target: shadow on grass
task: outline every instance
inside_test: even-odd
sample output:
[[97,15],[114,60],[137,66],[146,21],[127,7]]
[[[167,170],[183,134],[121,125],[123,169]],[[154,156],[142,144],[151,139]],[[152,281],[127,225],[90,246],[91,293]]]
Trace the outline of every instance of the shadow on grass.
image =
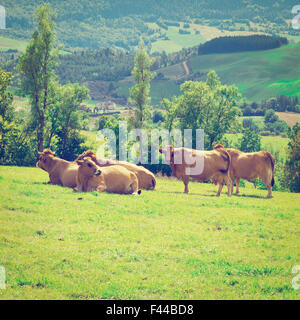
[[30,184],[37,185],[50,185],[50,183],[48,182],[33,182]]
[[[193,193],[187,193],[175,191],[174,192],[170,191],[158,191],[162,193],[173,194],[178,194],[190,196],[201,196],[210,197],[214,197],[219,198],[215,195],[217,194],[209,194]],[[226,195],[225,193],[224,195]]]
[[241,194],[243,195],[239,194],[232,194],[232,196],[243,198],[250,198],[265,199],[274,199],[272,198],[268,198],[267,196],[251,195]]

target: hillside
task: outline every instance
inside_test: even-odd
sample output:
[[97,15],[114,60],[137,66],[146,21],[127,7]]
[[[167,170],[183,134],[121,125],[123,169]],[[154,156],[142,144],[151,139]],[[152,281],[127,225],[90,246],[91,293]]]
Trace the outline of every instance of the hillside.
[[[214,69],[225,84],[236,84],[244,97],[250,101],[261,101],[277,95],[284,94],[290,96],[300,95],[300,77],[298,71],[300,67],[300,62],[299,58],[300,52],[300,44],[295,45],[289,45],[276,49],[263,51],[222,54],[215,54],[203,55],[194,57],[186,61],[191,75],[187,76],[182,63],[161,69],[155,71],[158,73],[162,73],[165,80],[152,81],[151,92],[152,102],[157,105],[163,97],[169,98],[174,95],[178,95],[180,84],[184,81],[189,79],[196,80],[205,80],[205,75],[209,70]],[[119,88],[117,92],[121,95],[128,95],[128,89],[133,84],[123,81],[118,83]]]
[[191,183],[189,196],[183,193],[183,183],[172,179],[158,179],[157,191],[143,191],[141,196],[132,196],[91,193],[87,194],[75,193],[70,189],[47,184],[48,176],[42,170],[35,168],[0,167],[0,264],[6,268],[6,290],[0,290],[0,299],[199,299],[299,299],[299,292],[292,288],[292,267],[299,264],[300,254],[299,239],[300,235],[299,194],[274,192],[274,199],[265,199],[267,191],[241,188],[241,195],[228,198],[224,192],[219,198],[215,197],[216,185]]
[[[163,1],[157,0],[117,0],[113,1],[105,0],[98,1],[86,0],[69,0],[65,1],[49,0],[51,7],[57,11],[57,33],[59,41],[69,50],[76,48],[87,48],[92,49],[112,47],[129,50],[134,48],[142,37],[150,49],[154,51],[173,50],[177,51],[181,48],[201,43],[203,39],[207,39],[201,29],[209,27],[217,28],[219,32],[225,31],[234,32],[265,32],[273,34],[283,34],[296,39],[298,35],[296,31],[291,28],[290,21],[293,17],[291,10],[295,3],[291,0],[278,1],[275,6],[273,1],[243,0],[228,0],[225,7],[222,0],[188,0],[184,2],[177,0],[167,0]],[[36,0],[4,0],[0,3],[6,8],[6,30],[0,30],[0,36],[18,39],[29,39],[33,31],[33,21],[32,16],[34,9],[42,1]],[[178,37],[179,27],[181,34],[190,32],[189,36]]]

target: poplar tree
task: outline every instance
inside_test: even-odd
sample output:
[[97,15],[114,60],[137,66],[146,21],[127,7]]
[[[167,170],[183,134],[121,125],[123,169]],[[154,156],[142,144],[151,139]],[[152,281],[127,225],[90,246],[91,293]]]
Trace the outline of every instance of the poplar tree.
[[156,73],[151,72],[151,68],[154,62],[154,58],[149,57],[143,42],[140,42],[139,46],[138,51],[135,56],[134,63],[134,67],[132,73],[135,80],[135,84],[130,90],[129,101],[136,107],[134,113],[133,117],[131,119],[131,123],[135,128],[139,128],[143,126],[144,121],[148,119],[150,115],[150,107],[149,105],[151,100],[149,95],[150,93],[150,83]]
[[37,8],[34,14],[34,17],[36,21],[36,28],[24,54],[19,57],[18,69],[22,78],[22,85],[25,92],[30,96],[31,104],[31,112],[33,121],[36,127],[37,141],[37,151],[42,151],[44,146],[44,134],[46,122],[46,114],[50,103],[49,98],[49,91],[55,75],[54,70],[58,58],[57,50],[54,49],[55,41],[55,25],[54,21],[56,14],[55,12],[51,10],[49,4],[43,4]]

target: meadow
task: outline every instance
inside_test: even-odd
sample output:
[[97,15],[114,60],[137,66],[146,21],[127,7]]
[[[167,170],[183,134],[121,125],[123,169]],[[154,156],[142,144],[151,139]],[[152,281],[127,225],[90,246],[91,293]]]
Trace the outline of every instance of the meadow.
[[294,276],[291,271],[293,266],[300,264],[300,229],[299,194],[274,192],[274,199],[266,199],[266,191],[252,188],[241,188],[241,195],[228,198],[225,190],[219,199],[215,195],[217,187],[210,184],[190,183],[190,194],[183,194],[183,183],[174,179],[158,178],[157,191],[143,191],[140,196],[130,196],[102,193],[76,193],[70,189],[47,184],[49,175],[37,168],[7,167],[0,166],[0,264],[6,268],[6,290],[0,290],[0,299],[300,299],[300,290],[294,290],[291,283]]

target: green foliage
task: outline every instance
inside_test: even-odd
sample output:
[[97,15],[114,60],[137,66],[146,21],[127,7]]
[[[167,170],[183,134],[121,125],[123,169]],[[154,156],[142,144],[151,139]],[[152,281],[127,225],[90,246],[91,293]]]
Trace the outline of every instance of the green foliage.
[[130,90],[130,95],[129,100],[135,107],[134,115],[131,119],[131,124],[136,128],[141,128],[144,123],[144,121],[148,119],[150,114],[149,106],[150,100],[149,94],[150,92],[150,82],[154,77],[156,73],[151,72],[151,68],[154,62],[154,59],[149,57],[146,50],[143,42],[139,43],[139,48],[134,60],[135,64],[133,69],[132,74],[135,80],[135,84]]
[[293,128],[290,134],[290,141],[288,147],[288,156],[287,161],[286,161],[284,170],[285,174],[285,181],[291,192],[300,192],[300,126],[298,122]]
[[227,132],[235,123],[240,112],[236,105],[237,101],[240,97],[237,88],[234,86],[230,86],[222,85],[215,71],[210,71],[205,82],[198,82],[188,81],[181,85],[182,95],[177,98],[173,98],[172,102],[165,100],[165,104],[167,107],[167,123],[170,124],[174,119],[175,115],[178,119],[181,129],[204,129],[205,135],[205,144],[207,149],[211,149],[216,141],[220,141],[225,132]]
[[153,116],[153,123],[164,122],[165,120],[163,113],[160,111],[154,111]]
[[255,122],[252,118],[247,118],[243,119],[243,128],[245,129],[249,129],[255,132],[259,132],[259,128]]
[[199,55],[203,54],[222,53],[227,53],[247,51],[252,51],[265,50],[277,48],[288,43],[287,38],[269,36],[265,35],[252,35],[248,36],[235,36],[231,37],[227,36],[223,37],[215,38],[200,45],[198,51]]
[[55,12],[50,9],[49,4],[45,4],[37,8],[34,16],[36,20],[36,29],[29,44],[26,49],[26,52],[19,57],[18,69],[22,76],[22,85],[26,93],[30,96],[31,102],[31,113],[36,125],[37,133],[37,142],[38,140],[37,150],[42,152],[44,145],[44,141],[45,119],[47,110],[49,106],[49,88],[54,78],[54,69],[57,58],[57,51],[54,50],[55,40],[55,25],[54,20],[55,16]]
[[289,128],[286,122],[279,119],[278,115],[276,115],[274,110],[272,109],[270,109],[266,111],[264,119],[265,126],[266,130],[270,130],[268,131],[273,132],[277,135],[281,133],[282,132],[286,132],[286,134],[289,130]]
[[264,119],[265,124],[270,123],[274,123],[279,120],[279,117],[276,115],[274,110],[272,109],[270,109],[266,111]]
[[253,129],[247,128],[244,133],[241,140],[240,147],[239,149],[244,152],[251,152],[260,151],[261,149],[261,137],[259,133],[252,130]]
[[62,86],[57,84],[54,89],[55,93],[54,100],[55,102],[49,107],[47,117],[49,127],[48,132],[47,147],[51,146],[52,137],[56,140],[57,155],[67,160],[73,160],[82,148],[80,146],[84,140],[79,134],[79,130],[82,129],[83,112],[79,110],[79,106],[84,100],[88,98],[88,90],[86,87],[75,84],[69,84]]

